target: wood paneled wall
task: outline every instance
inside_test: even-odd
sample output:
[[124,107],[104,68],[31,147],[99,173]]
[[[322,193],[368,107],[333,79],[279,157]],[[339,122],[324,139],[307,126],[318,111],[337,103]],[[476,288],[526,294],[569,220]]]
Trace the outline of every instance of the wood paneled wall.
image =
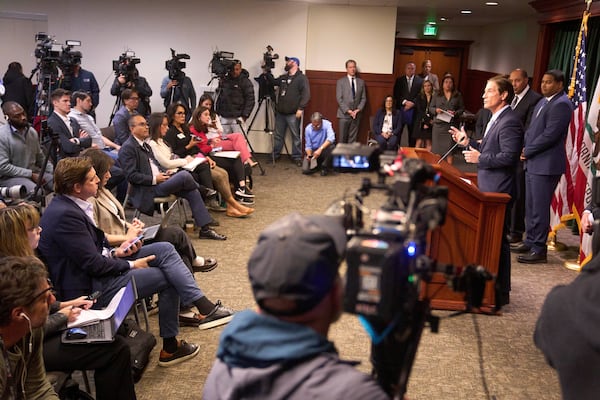
[[499,74],[494,72],[477,70],[468,70],[467,75],[464,80],[468,82],[468,84],[463,85],[464,91],[462,92],[466,110],[476,114],[478,110],[482,108],[483,106],[482,96],[488,79]]
[[[337,80],[345,76],[346,72],[336,72],[307,70],[305,72],[310,84],[311,95],[311,99],[305,111],[304,120],[305,125],[309,123],[310,116],[313,112],[318,111],[327,119],[331,121],[336,132],[336,137],[339,138],[339,126],[337,117],[336,84]],[[365,73],[358,75],[365,81],[367,97],[367,104],[362,114],[358,140],[361,143],[367,143],[369,129],[369,117],[374,116],[376,111],[381,105],[385,96],[393,92],[394,77],[390,74],[375,74]]]

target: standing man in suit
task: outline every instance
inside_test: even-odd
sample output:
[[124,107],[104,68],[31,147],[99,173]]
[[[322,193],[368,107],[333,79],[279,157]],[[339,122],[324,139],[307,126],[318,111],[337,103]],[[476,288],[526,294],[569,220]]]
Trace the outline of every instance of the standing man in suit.
[[[510,74],[509,79],[513,86],[515,96],[511,104],[512,108],[521,120],[524,130],[528,128],[534,108],[537,103],[542,96],[530,88],[528,76],[526,71],[521,69],[515,69]],[[516,172],[516,180],[517,188],[515,196],[514,207],[512,208],[509,238],[510,243],[518,243],[522,241],[525,230],[525,173],[523,167],[523,162],[519,162]]]
[[51,95],[51,100],[53,105],[54,111],[48,118],[48,125],[59,137],[60,141],[59,158],[71,157],[78,156],[81,151],[92,146],[92,139],[89,134],[81,129],[79,124],[75,119],[68,116],[71,109],[71,92],[60,88],[53,91]]
[[423,80],[424,81],[429,80],[432,84],[435,91],[439,91],[439,79],[437,75],[433,73],[432,72],[432,64],[431,60],[427,59],[422,62],[422,71],[420,75],[419,75]]
[[573,105],[564,92],[564,73],[559,70],[550,70],[544,74],[541,84],[541,92],[544,97],[537,104],[533,111],[530,124],[525,133],[523,152],[520,159],[524,160],[526,195],[526,238],[522,244],[511,248],[513,252],[522,253],[516,261],[523,263],[545,263],[547,259],[547,248],[546,244],[549,230],[550,218],[550,205],[555,188],[566,169],[565,141],[573,109]]
[[336,98],[338,105],[337,116],[339,120],[340,143],[352,143],[357,140],[362,111],[366,103],[366,93],[364,81],[356,76],[357,69],[355,61],[351,59],[345,62],[347,76],[339,79],[336,85]]
[[[488,80],[483,96],[484,108],[491,113],[491,117],[485,128],[482,140],[468,139],[464,129],[460,130],[451,126],[452,138],[467,148],[463,153],[467,163],[478,163],[478,187],[483,192],[497,192],[506,193],[514,197],[515,191],[515,171],[522,147],[523,133],[523,127],[518,117],[510,106],[514,94],[513,87],[508,79],[498,76]],[[509,243],[506,235],[509,228],[511,202],[506,207],[504,226],[501,241],[501,248],[498,272],[496,283],[496,310],[509,302],[511,261]]]
[[400,143],[402,133],[405,125],[407,127],[409,138],[408,142],[410,147],[414,147],[416,143],[416,139],[413,137],[413,133],[415,122],[413,117],[416,98],[421,90],[423,79],[415,74],[416,67],[414,62],[408,62],[405,67],[405,75],[402,76],[396,79],[393,92],[395,101],[397,106],[402,112],[402,125],[400,128],[400,134],[397,142]]

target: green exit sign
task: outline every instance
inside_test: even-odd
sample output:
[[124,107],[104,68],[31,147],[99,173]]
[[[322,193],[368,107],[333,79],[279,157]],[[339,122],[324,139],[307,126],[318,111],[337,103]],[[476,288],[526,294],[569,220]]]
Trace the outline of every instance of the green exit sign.
[[437,34],[437,26],[435,25],[430,25],[428,24],[424,26],[423,31],[423,35],[426,36],[436,36]]

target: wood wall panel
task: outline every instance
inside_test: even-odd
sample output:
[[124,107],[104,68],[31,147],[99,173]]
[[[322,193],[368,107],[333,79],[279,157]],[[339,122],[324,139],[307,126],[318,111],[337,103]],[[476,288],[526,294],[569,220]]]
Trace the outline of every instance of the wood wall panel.
[[[307,70],[305,72],[310,84],[311,95],[311,99],[305,111],[304,120],[306,126],[309,122],[310,116],[313,112],[317,111],[323,114],[325,118],[331,121],[336,132],[336,138],[339,139],[339,126],[337,117],[336,84],[337,80],[345,76],[345,71],[338,72]],[[367,97],[367,104],[362,114],[358,140],[361,143],[366,143],[368,138],[368,133],[370,129],[369,122],[370,117],[374,115],[377,109],[382,104],[384,96],[392,93],[394,80],[392,74],[371,74],[365,73],[358,75],[365,81]]]
[[464,85],[465,91],[462,93],[466,109],[474,114],[483,107],[482,95],[488,79],[499,74],[494,72],[477,70],[468,70],[467,73],[469,85]]

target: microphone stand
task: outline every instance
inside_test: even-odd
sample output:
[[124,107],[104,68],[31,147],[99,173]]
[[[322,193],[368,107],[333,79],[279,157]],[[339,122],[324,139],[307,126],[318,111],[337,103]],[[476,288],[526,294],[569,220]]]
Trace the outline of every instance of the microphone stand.
[[439,160],[438,160],[437,164],[439,164],[449,156],[452,152],[466,137],[464,134]]

